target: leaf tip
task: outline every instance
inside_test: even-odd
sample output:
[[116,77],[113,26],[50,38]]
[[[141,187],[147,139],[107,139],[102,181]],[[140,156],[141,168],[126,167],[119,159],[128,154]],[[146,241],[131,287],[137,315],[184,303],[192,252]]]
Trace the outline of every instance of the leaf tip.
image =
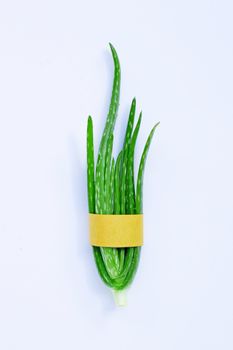
[[160,121],[156,123],[153,128],[154,130],[160,125]]
[[111,50],[113,54],[116,54],[116,50],[110,41],[109,44]]

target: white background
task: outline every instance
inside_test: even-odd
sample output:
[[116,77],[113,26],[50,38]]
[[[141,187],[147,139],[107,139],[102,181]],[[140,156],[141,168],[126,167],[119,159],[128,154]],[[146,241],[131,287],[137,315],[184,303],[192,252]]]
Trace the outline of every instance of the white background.
[[[0,6],[0,350],[148,349],[169,350],[233,350],[233,283],[232,279],[233,257],[233,167],[232,162],[233,136],[233,27],[232,16],[233,6],[231,1],[198,0],[194,1],[82,1],[28,1],[1,1]],[[143,108],[143,121],[136,152],[138,159],[147,135],[155,122],[161,121],[150,150],[145,176],[144,199],[145,225],[145,243],[137,276],[128,294],[128,308],[116,309],[110,291],[104,286],[97,273],[88,242],[85,147],[86,120],[89,113],[93,116],[97,150],[108,107],[112,83],[113,67],[108,44],[109,40],[116,46],[122,65],[122,88],[114,154],[119,151],[130,103],[133,96],[137,97],[138,112]]]

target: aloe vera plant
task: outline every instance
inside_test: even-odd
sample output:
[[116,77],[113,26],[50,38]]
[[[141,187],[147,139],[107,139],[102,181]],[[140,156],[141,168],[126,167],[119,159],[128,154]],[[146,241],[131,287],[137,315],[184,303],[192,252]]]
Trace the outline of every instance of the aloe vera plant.
[[[136,181],[134,174],[134,152],[137,138],[141,123],[142,115],[141,112],[134,128],[134,122],[136,110],[136,99],[134,98],[131,104],[123,145],[115,161],[112,154],[114,134],[114,129],[119,103],[121,74],[119,58],[114,47],[110,44],[114,65],[114,76],[110,106],[100,144],[98,154],[96,166],[95,165],[93,135],[93,124],[91,116],[88,117],[87,130],[87,177],[88,197],[89,213],[104,214],[141,214],[143,210],[143,175],[147,156],[154,132],[159,123],[154,126],[151,131],[146,142],[141,158]],[[129,247],[121,248],[101,247],[93,246],[93,252],[97,269],[104,283],[113,290],[116,303],[119,305],[125,305],[126,301],[125,291],[132,281],[135,275],[138,265],[140,257],[140,247]]]

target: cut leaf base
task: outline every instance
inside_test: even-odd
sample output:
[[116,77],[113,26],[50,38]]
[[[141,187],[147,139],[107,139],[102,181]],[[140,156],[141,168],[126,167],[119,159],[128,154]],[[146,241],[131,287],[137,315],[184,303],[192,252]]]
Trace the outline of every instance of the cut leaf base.
[[112,290],[116,306],[126,306],[127,304],[127,294],[126,289],[122,290],[113,290],[115,289]]

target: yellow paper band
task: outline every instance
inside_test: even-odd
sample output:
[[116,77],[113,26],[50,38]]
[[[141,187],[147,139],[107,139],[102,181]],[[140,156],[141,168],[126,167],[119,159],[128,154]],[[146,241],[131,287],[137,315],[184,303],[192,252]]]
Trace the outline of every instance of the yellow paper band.
[[109,215],[89,214],[90,238],[90,244],[94,246],[111,247],[134,247],[143,245],[143,214],[131,215]]

